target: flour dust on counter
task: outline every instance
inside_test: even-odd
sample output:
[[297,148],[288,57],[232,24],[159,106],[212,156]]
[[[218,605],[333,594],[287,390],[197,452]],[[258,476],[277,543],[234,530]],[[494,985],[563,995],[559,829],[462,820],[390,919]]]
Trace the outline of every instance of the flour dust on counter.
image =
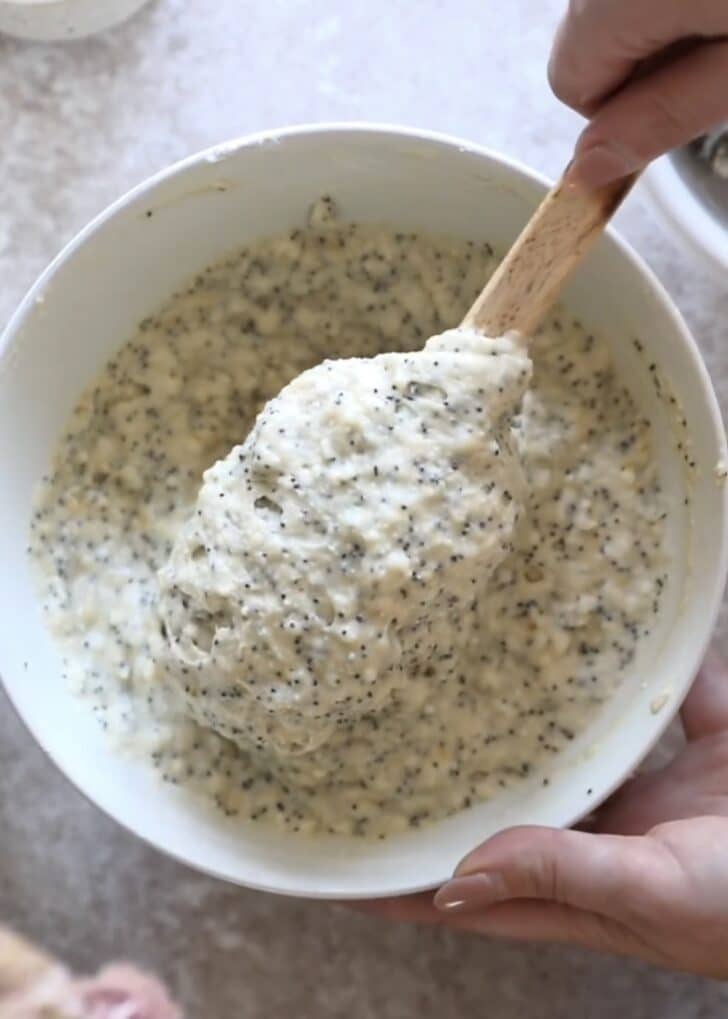
[[[648,423],[613,369],[608,344],[559,311],[528,344],[533,376],[504,437],[523,471],[512,534],[484,589],[464,605],[470,624],[445,641],[395,683],[367,689],[357,668],[339,675],[336,692],[326,691],[336,718],[317,713],[311,732],[296,722],[286,740],[266,738],[286,677],[260,675],[262,690],[248,699],[250,728],[236,732],[236,676],[220,681],[197,662],[170,662],[169,613],[160,614],[160,583],[202,490],[219,498],[222,463],[250,432],[262,407],[295,377],[327,358],[363,358],[421,350],[428,338],[455,326],[497,263],[488,245],[341,221],[331,198],[315,203],[306,226],[252,245],[201,272],[138,328],[81,398],[58,445],[51,470],[40,486],[29,540],[50,625],[61,647],[66,676],[119,746],[150,758],[162,778],[213,800],[228,817],[261,820],[303,833],[333,832],[380,838],[442,818],[538,773],[546,783],[554,759],[591,723],[619,685],[653,622],[665,582],[664,509]],[[193,634],[207,651],[230,630],[228,609],[203,588]],[[387,470],[413,468],[398,460],[396,433]],[[235,652],[264,669],[251,644]],[[463,548],[480,518],[463,520]],[[175,611],[187,611],[178,584]],[[260,508],[277,514],[273,498]]]

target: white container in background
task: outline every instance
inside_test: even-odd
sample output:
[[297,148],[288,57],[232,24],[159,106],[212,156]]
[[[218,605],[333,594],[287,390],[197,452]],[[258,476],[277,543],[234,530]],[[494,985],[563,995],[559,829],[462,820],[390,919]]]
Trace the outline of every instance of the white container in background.
[[0,32],[29,40],[46,41],[72,40],[100,32],[121,22],[141,8],[149,0],[0,0]]
[[[89,799],[141,838],[191,866],[233,882],[286,894],[335,898],[380,896],[422,890],[443,882],[465,852],[502,827],[526,822],[567,827],[593,808],[626,779],[668,725],[689,688],[713,630],[726,572],[728,486],[717,467],[726,459],[725,437],[716,400],[697,347],[669,296],[643,262],[609,229],[572,280],[565,295],[569,310],[608,341],[617,370],[654,426],[655,450],[668,503],[669,580],[653,630],[617,693],[562,756],[546,787],[540,775],[438,823],[379,842],[329,836],[310,839],[222,817],[179,787],[160,782],[151,765],[114,752],[86,704],[69,692],[62,678],[61,652],[47,631],[26,553],[32,497],[79,395],[136,327],[194,273],[255,239],[303,225],[310,202],[325,192],[334,196],[346,218],[489,241],[504,253],[546,191],[546,182],[522,166],[485,149],[428,132],[360,125],[321,125],[255,136],[195,155],[138,186],[100,215],[68,245],[30,291],[0,341],[0,673],[15,707],[42,748]],[[672,430],[673,414],[655,388],[651,363],[674,392],[685,418],[697,474],[688,482]],[[691,495],[692,520],[683,503]]]

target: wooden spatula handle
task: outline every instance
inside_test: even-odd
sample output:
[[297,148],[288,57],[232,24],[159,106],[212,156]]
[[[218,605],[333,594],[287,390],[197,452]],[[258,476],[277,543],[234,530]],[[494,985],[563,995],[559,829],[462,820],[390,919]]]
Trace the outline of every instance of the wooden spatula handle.
[[463,325],[490,336],[498,336],[510,330],[517,330],[527,335],[534,330],[558,295],[563,284],[585,255],[634,183],[636,174],[595,191],[578,190],[565,183],[563,178],[550,190],[463,320]]

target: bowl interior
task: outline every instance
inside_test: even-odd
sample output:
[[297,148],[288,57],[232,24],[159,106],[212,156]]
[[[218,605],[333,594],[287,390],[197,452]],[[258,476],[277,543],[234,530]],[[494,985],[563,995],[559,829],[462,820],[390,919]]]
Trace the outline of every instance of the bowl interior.
[[[375,896],[422,889],[444,880],[463,853],[489,834],[511,823],[570,824],[610,792],[629,772],[663,730],[684,694],[709,638],[725,577],[725,491],[713,471],[725,454],[725,440],[710,382],[689,336],[660,286],[614,237],[605,237],[568,289],[568,308],[607,339],[622,375],[652,420],[663,483],[669,494],[670,581],[659,620],[618,695],[563,758],[547,789],[538,777],[490,803],[481,804],[429,828],[375,844],[340,838],[303,839],[225,820],[181,790],[160,784],[147,764],[121,756],[109,747],[86,706],[67,692],[60,678],[60,656],[45,629],[25,554],[33,488],[49,465],[56,441],[80,392],[140,321],[196,270],[256,238],[301,224],[311,200],[328,191],[336,197],[347,218],[486,240],[504,251],[544,191],[540,180],[498,157],[436,136],[384,129],[339,127],[288,132],[214,150],[165,172],[117,203],[79,236],[40,279],[9,326],[0,351],[0,560],[4,566],[0,580],[0,669],[11,698],[36,738],[77,787],[115,819],[159,848],[196,867],[232,881],[289,894],[341,897]],[[688,480],[676,444],[675,412],[655,390],[653,361],[677,399],[687,421],[696,473]]]

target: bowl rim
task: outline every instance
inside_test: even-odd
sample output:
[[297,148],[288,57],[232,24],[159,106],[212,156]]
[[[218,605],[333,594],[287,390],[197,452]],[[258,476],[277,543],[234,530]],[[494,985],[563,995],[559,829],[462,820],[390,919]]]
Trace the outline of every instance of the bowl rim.
[[[442,132],[383,122],[355,121],[309,122],[264,130],[233,138],[198,151],[161,169],[133,186],[97,214],[68,241],[35,280],[0,334],[0,370],[28,314],[54,275],[91,237],[131,204],[146,194],[152,194],[159,185],[203,163],[217,163],[243,149],[282,141],[304,135],[360,134],[386,135],[458,150],[492,161],[521,176],[545,191],[552,184],[547,177],[518,160],[483,145]],[[228,883],[260,891],[303,898],[332,900],[331,892],[301,887],[288,879],[274,885],[249,880],[190,859],[182,850],[159,844],[153,837],[139,833],[110,804],[100,805],[56,760],[56,752],[37,736],[33,721],[22,712],[3,673],[0,662],[0,683],[16,716],[37,745],[61,775],[83,798],[125,830],[158,852],[195,871]],[[711,380],[697,344],[669,293],[641,256],[609,225],[606,233],[620,256],[646,284],[654,298],[668,314],[675,332],[689,352],[705,398],[706,410],[722,453],[726,453],[726,442],[721,413]],[[728,568],[728,484],[722,488],[721,530],[715,559],[717,564],[710,596],[707,637],[695,646],[697,668],[709,646],[718,616]],[[669,705],[655,719],[652,737],[631,760],[626,759],[593,808],[613,793],[655,745],[673,720],[693,681],[691,677],[686,679]],[[443,873],[439,879],[404,884],[394,892],[388,888],[382,892],[342,892],[337,898],[354,900],[394,894],[405,895],[428,891],[447,880],[449,873]],[[581,812],[566,818],[562,827],[570,827],[582,816]]]

